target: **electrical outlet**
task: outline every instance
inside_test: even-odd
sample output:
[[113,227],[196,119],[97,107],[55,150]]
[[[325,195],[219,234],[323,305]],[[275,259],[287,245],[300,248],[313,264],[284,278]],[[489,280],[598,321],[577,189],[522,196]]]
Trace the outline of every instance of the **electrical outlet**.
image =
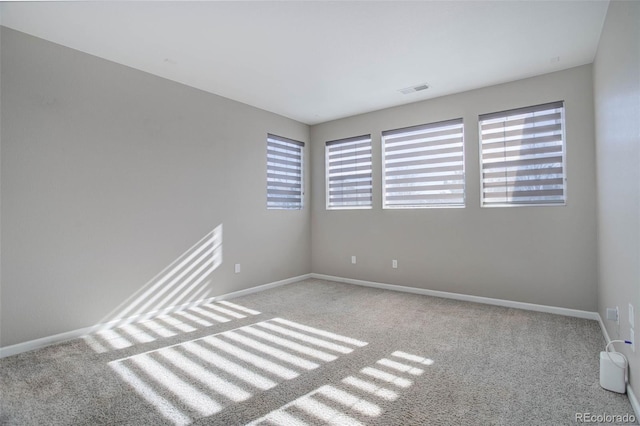
[[398,261],[394,259],[393,261],[392,259],[392,268],[397,269],[398,267]]
[[238,262],[236,265],[235,263],[234,269],[235,273],[240,273],[241,271],[241,266]]
[[352,264],[356,264],[356,256],[351,256],[351,262]]
[[635,352],[635,343],[634,330],[632,327],[630,330],[630,335],[631,347],[632,352]]
[[618,313],[618,307],[614,308],[607,308],[606,311],[606,319],[609,320],[613,321],[617,323],[618,323],[619,314]]
[[630,303],[629,302],[628,308],[629,312],[628,317],[628,321],[631,327],[633,328],[635,324],[634,311],[634,306]]

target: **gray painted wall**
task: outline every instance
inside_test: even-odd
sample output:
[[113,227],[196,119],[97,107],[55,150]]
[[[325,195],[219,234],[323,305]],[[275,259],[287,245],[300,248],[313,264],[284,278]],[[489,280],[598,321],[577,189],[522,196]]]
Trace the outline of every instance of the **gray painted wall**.
[[[316,273],[436,290],[593,311],[597,305],[597,275],[595,161],[592,76],[591,64],[560,72],[379,111],[313,126],[311,130],[312,166],[312,270]],[[478,140],[478,114],[543,103],[564,99],[566,110],[567,168],[568,204],[562,207],[480,208]],[[465,122],[466,208],[403,210],[382,210],[380,132],[385,130],[449,119],[463,117]],[[374,188],[373,210],[326,211],[325,203],[324,145],[326,141],[372,133]],[[391,269],[391,259],[398,259],[398,269]],[[351,255],[357,256],[357,265],[351,265]]]
[[632,353],[628,348],[618,345],[617,349],[624,352],[630,362],[631,371],[630,382],[636,396],[640,396],[640,346],[637,341],[640,336],[639,320],[640,312],[640,27],[640,2],[612,1],[609,6],[594,65],[594,88],[598,181],[599,292],[599,313],[604,319],[606,307],[620,306],[620,327],[609,321],[605,321],[611,339],[629,339],[628,304],[633,302],[635,309],[635,330],[636,352]]
[[[299,211],[266,210],[266,134],[271,133],[307,142],[310,130],[304,124],[20,33],[2,27],[1,50],[2,135],[1,192],[2,295],[0,345],[4,346],[89,326],[116,315],[133,302],[129,298],[200,239],[222,224],[223,234],[223,263],[187,294],[188,285],[171,284],[177,291],[172,298],[161,297],[144,310],[222,294],[310,272],[310,208]],[[234,263],[242,263],[242,273],[234,274]]]
[[[156,275],[215,227],[223,225],[223,263],[198,287],[179,301],[222,294],[314,271],[324,274],[496,298],[588,310],[597,309],[596,185],[592,71],[591,65],[312,126],[311,150],[307,149],[306,207],[303,211],[268,211],[265,207],[265,136],[269,132],[307,142],[310,130],[304,124],[3,28],[1,42],[2,79],[1,236],[2,323],[0,345],[4,346],[83,327],[117,316],[142,291],[159,282]],[[559,207],[480,208],[477,114],[563,99],[566,103],[568,205]],[[462,209],[381,210],[380,131],[458,117],[465,118],[467,206]],[[371,133],[374,145],[374,206],[373,210],[325,211],[324,141]],[[614,148],[602,148],[613,122],[602,106],[598,118],[600,167],[612,167],[598,182],[602,189],[618,183],[612,164],[620,160]],[[609,294],[619,293],[604,283],[617,274],[616,243],[601,253],[601,312]],[[597,95],[604,99],[612,97],[616,68],[598,58]],[[606,29],[597,58],[618,54],[625,50],[611,47],[621,35]],[[624,209],[613,209],[602,224],[615,228]],[[233,263],[242,263],[242,274],[233,274]],[[391,269],[391,259],[399,259],[399,269]],[[359,257],[356,266],[350,263],[351,254]],[[614,235],[600,230],[601,239]],[[611,205],[600,202],[600,212]]]
[[[2,150],[2,133],[1,129],[2,117],[2,108],[1,71],[0,74],[0,322],[1,320],[2,294],[2,252],[2,237],[1,239],[2,231],[2,196],[1,198],[2,190],[2,158],[1,154]],[[2,68],[2,53],[1,55],[2,47],[2,31],[0,31],[0,71]],[[1,7],[0,10],[0,22],[2,21],[1,16]],[[0,340],[1,338],[1,323],[0,325]]]

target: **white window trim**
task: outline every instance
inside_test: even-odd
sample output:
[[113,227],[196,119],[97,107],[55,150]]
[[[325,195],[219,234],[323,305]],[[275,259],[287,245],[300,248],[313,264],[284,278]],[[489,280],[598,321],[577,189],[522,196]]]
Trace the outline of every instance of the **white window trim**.
[[300,166],[301,170],[300,177],[300,207],[292,207],[270,206],[268,204],[268,195],[269,197],[268,189],[269,183],[267,178],[266,192],[267,204],[267,210],[301,211],[304,210],[305,204],[305,150],[306,144],[303,142],[269,133],[267,135],[267,161],[266,166],[268,175],[269,171],[268,160],[268,139],[271,138],[279,139],[283,141],[296,144],[301,146],[300,155]]
[[567,168],[566,161],[568,153],[566,134],[566,101],[552,101],[540,104],[532,105],[528,107],[511,108],[503,111],[498,111],[495,113],[506,112],[526,108],[530,108],[558,102],[562,102],[563,106],[562,113],[562,124],[563,156],[562,160],[564,191],[564,201],[561,203],[533,203],[529,204],[521,203],[499,203],[484,205],[483,167],[482,144],[481,122],[480,115],[478,117],[478,145],[479,177],[480,207],[489,209],[494,208],[510,208],[533,207],[559,207],[566,206],[568,201],[568,189]]
[[[329,211],[338,210],[371,210],[373,207],[373,200],[372,201],[371,205],[367,206],[330,206],[330,185],[329,178],[330,180],[329,169],[329,150],[327,149],[329,142],[337,142],[345,140],[368,137],[372,151],[373,149],[373,142],[370,134],[365,134],[365,135],[343,138],[326,142],[324,147],[325,153],[325,168],[324,166],[325,174],[325,210]],[[372,164],[371,167],[372,175],[373,173],[373,151],[371,157]],[[372,187],[372,191],[371,195],[373,199],[373,179],[371,181]]]
[[382,194],[382,210],[406,210],[429,209],[462,209],[466,208],[467,202],[466,162],[465,122],[463,117],[444,120],[395,129],[389,129],[392,130],[400,130],[404,128],[418,127],[418,126],[442,123],[445,123],[450,121],[461,120],[462,128],[462,153],[463,175],[463,200],[462,204],[457,203],[453,204],[432,204],[405,206],[399,205],[391,205],[387,206],[386,199],[386,189],[385,185],[386,175],[385,148],[385,139],[383,135],[384,131],[381,134],[381,158],[382,168],[381,184]]

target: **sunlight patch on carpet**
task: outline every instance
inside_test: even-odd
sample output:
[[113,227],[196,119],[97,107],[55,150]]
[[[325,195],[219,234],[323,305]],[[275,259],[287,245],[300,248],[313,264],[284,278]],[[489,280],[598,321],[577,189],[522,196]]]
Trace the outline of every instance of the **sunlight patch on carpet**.
[[[323,363],[330,362],[368,344],[363,341],[280,318],[269,320],[109,362],[109,366],[121,379],[132,387],[140,397],[152,406],[166,419],[176,425],[190,424],[196,419],[216,414],[229,405],[247,400],[258,393],[271,389],[285,381],[296,379],[306,372],[319,368]],[[379,406],[364,400],[356,400],[353,395],[341,389],[325,386],[316,392],[332,401],[348,401],[349,407],[362,413],[379,413]],[[301,403],[318,415],[332,411],[323,402],[309,400]],[[222,313],[228,309],[239,309],[233,304],[225,304],[225,308],[215,310]],[[337,416],[333,414],[323,414],[332,418]]]
[[367,418],[377,417],[382,414],[382,408],[377,404],[377,400],[393,401],[398,398],[400,389],[392,390],[385,386],[391,385],[397,388],[406,389],[414,383],[408,377],[422,375],[425,371],[421,366],[429,366],[433,364],[433,360],[404,352],[396,351],[390,357],[378,360],[375,364],[386,370],[394,370],[397,374],[368,366],[361,369],[357,374],[344,378],[339,385],[328,384],[320,387],[315,390],[252,422],[249,426],[266,425],[284,425],[308,426],[320,423],[338,426],[358,426],[367,424]]

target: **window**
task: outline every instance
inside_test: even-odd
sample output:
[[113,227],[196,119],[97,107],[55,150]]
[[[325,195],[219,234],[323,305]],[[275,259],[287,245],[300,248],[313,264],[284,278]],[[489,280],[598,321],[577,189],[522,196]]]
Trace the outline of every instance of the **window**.
[[356,137],[327,142],[325,148],[326,191],[327,209],[343,209],[372,208],[372,171],[371,148],[371,135]]
[[384,192],[383,190],[383,208],[408,208],[464,206],[465,198],[463,119],[456,119],[447,121],[382,132],[383,170]]
[[482,206],[488,206],[565,204],[566,196],[565,178],[564,115],[564,103],[561,101],[552,103],[490,114],[480,115],[479,121],[481,145],[482,185]]
[[269,134],[267,138],[267,209],[302,209],[303,184],[303,153],[304,143],[281,137]]

